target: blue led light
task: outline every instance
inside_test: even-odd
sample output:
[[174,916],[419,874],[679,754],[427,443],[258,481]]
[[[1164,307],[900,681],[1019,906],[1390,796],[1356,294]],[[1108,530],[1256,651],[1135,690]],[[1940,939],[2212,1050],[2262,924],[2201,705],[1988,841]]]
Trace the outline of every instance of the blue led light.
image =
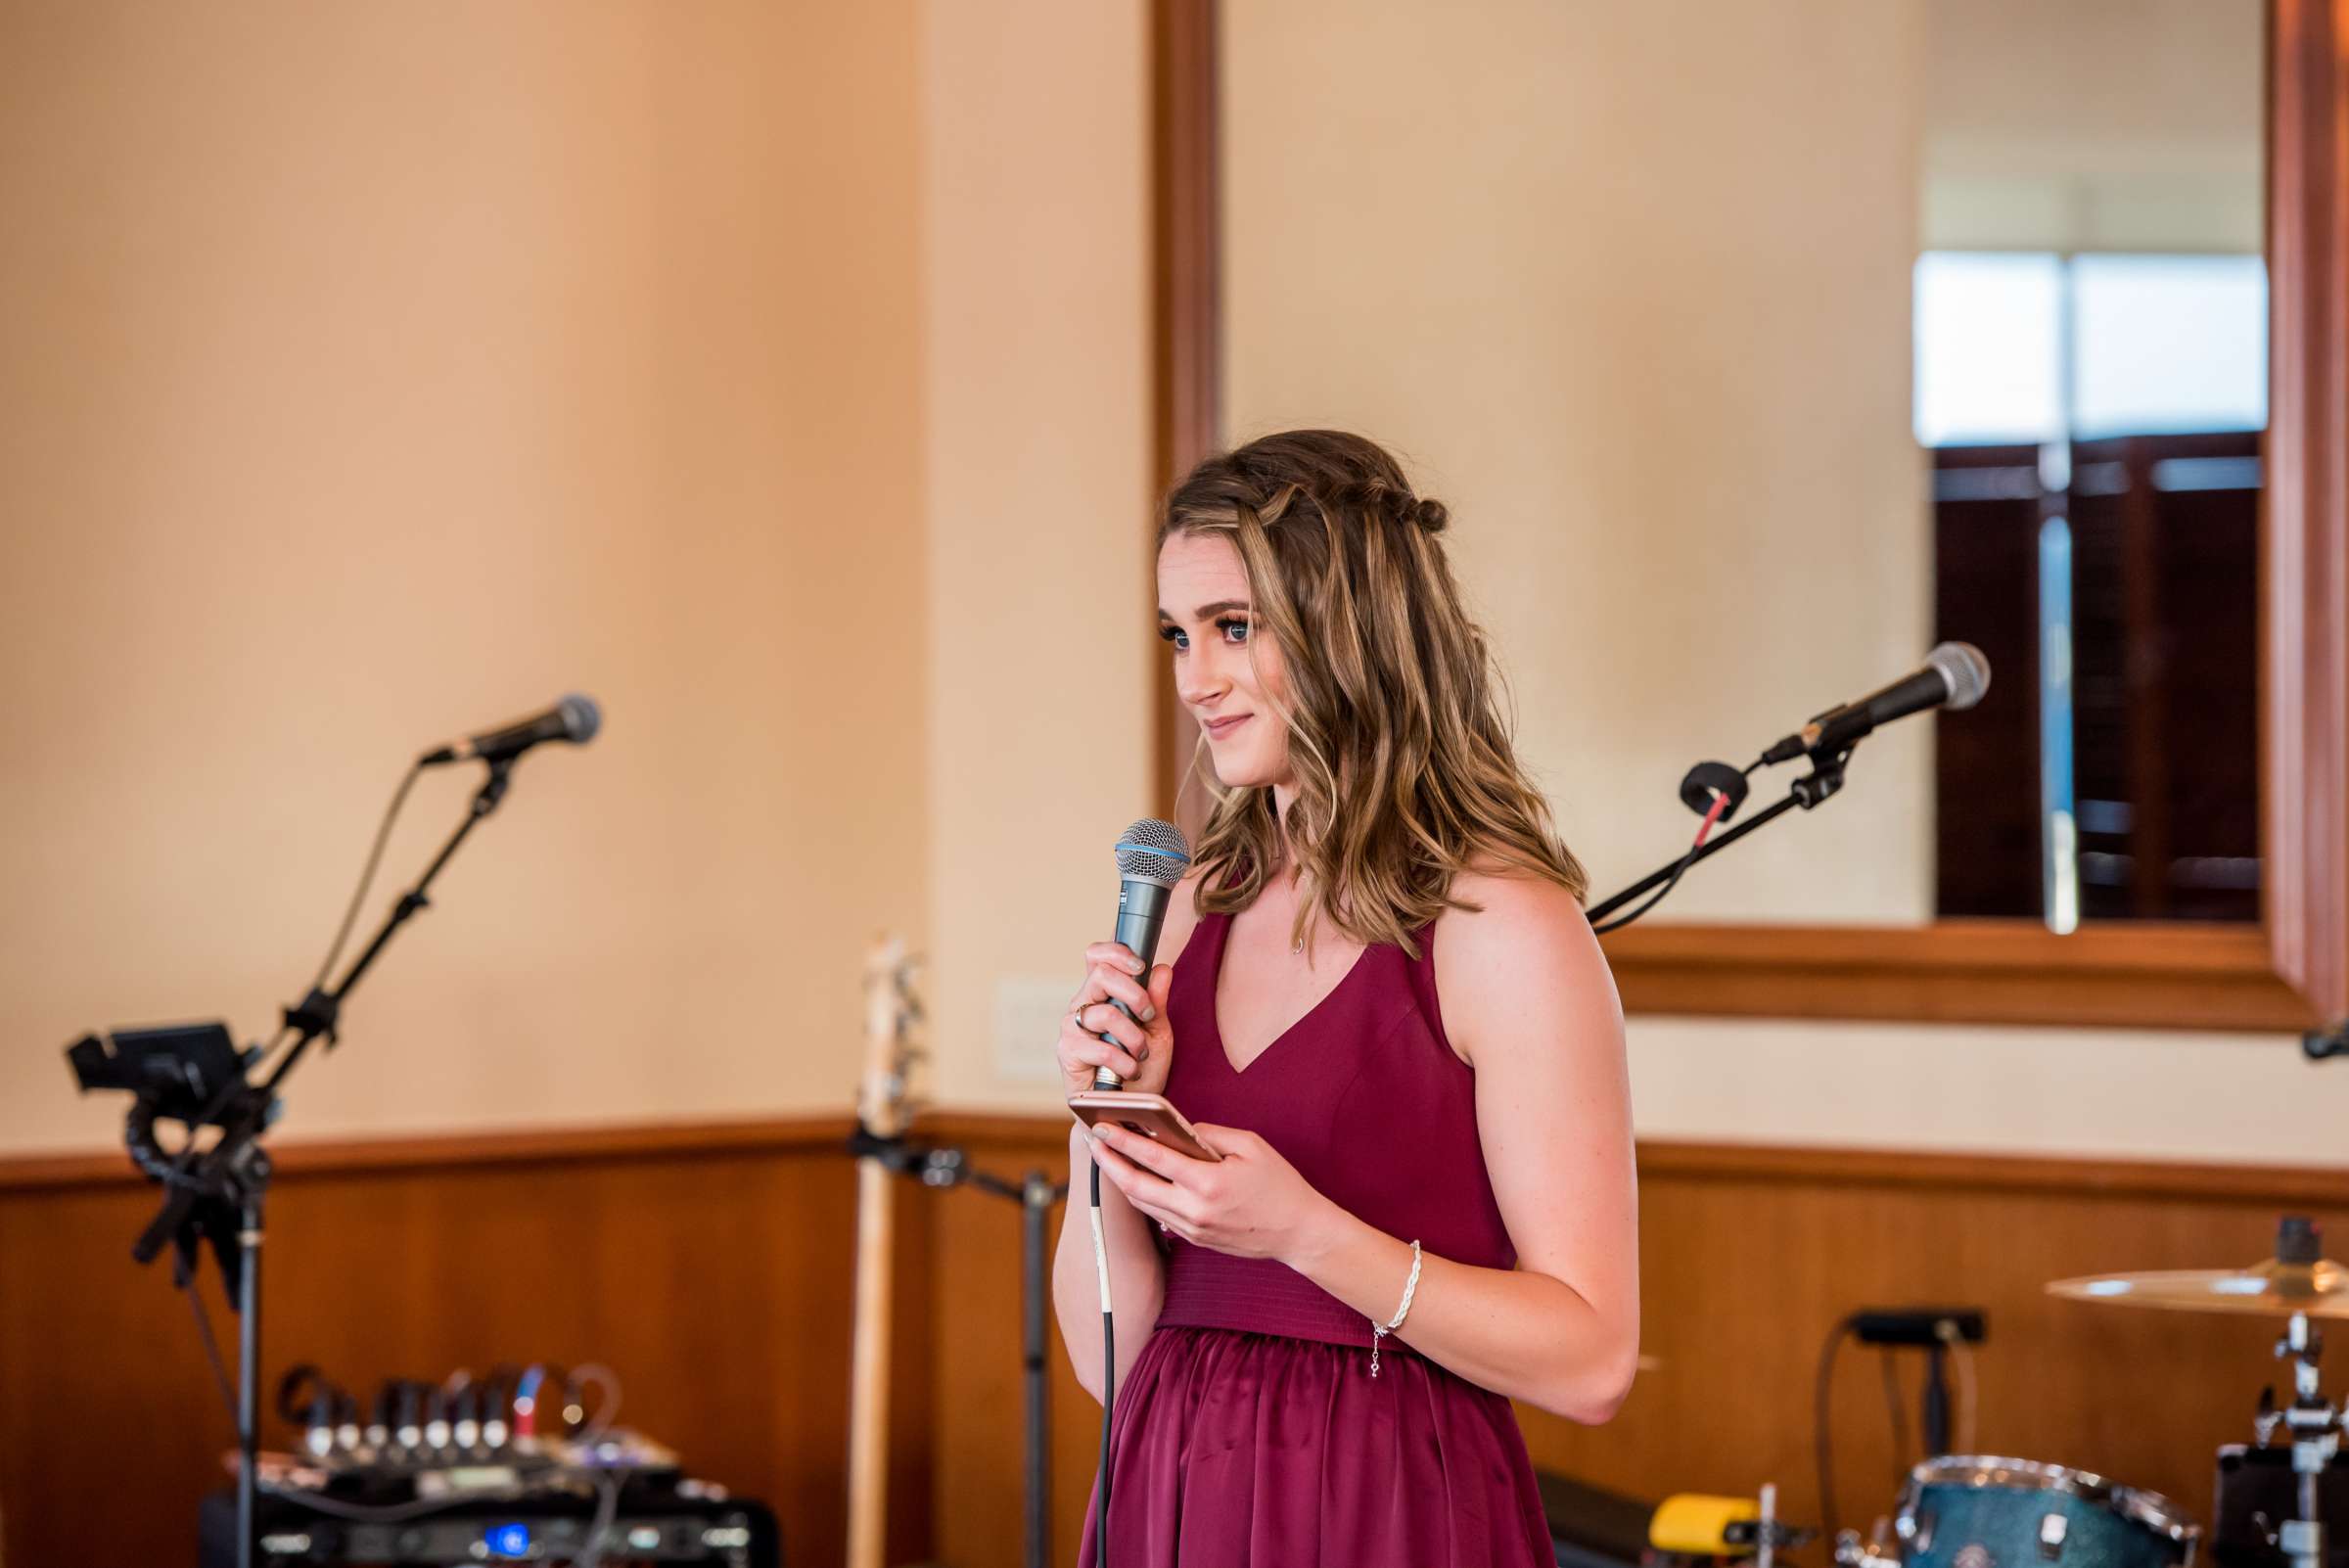
[[532,1544],[530,1530],[527,1524],[517,1522],[493,1527],[486,1536],[485,1545],[491,1555],[513,1558],[524,1558],[530,1555]]

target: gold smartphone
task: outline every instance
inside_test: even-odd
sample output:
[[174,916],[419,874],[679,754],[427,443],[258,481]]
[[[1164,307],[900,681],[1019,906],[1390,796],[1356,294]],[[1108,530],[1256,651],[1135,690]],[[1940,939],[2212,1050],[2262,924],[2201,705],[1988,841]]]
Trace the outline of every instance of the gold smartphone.
[[1071,1096],[1068,1103],[1075,1114],[1089,1126],[1105,1119],[1129,1131],[1149,1137],[1189,1157],[1215,1162],[1223,1158],[1201,1140],[1189,1123],[1164,1096],[1150,1092],[1093,1090]]

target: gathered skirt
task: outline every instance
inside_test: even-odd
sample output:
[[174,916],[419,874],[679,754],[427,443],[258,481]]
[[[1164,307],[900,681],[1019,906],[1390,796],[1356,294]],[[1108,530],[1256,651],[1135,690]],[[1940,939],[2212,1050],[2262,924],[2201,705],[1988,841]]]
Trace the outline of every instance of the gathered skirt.
[[[1110,1568],[1549,1568],[1555,1560],[1528,1453],[1507,1401],[1388,1342],[1375,1380],[1369,1374],[1370,1349],[1218,1328],[1161,1327],[1154,1332],[1118,1392],[1111,1435]],[[1096,1568],[1095,1496],[1088,1503],[1080,1568]]]

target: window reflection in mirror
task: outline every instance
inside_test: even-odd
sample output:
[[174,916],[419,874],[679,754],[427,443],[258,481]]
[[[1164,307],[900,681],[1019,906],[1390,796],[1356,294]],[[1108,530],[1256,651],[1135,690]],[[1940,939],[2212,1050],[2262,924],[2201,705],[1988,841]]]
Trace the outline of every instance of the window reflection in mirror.
[[2258,919],[2260,899],[2256,690],[2257,537],[2268,380],[2268,302],[2261,229],[2262,12],[2254,3],[2037,5],[1936,0],[1929,8],[1920,244],[1913,290],[1914,431],[1930,457],[1937,629],[1982,647],[2008,700],[1940,726],[1936,753],[1937,909],[1943,915],[2037,917],[2061,932],[2089,919]]

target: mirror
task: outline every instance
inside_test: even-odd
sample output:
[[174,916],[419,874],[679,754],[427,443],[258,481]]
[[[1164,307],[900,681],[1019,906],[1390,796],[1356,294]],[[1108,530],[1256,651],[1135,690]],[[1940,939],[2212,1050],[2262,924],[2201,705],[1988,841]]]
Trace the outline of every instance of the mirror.
[[[1908,927],[1989,915],[2051,928],[2261,919],[2258,536],[2269,392],[2264,225],[2267,14],[2257,0],[1974,0],[1609,7],[1524,0],[1376,10],[1307,0],[1249,0],[1217,14],[1221,438],[1313,423],[1355,428],[1389,444],[1453,514],[1452,556],[1511,676],[1524,750],[1602,897],[1681,852],[1697,824],[1676,798],[1682,770],[1703,758],[1742,764],[1813,714],[1910,672],[1938,639],[1978,643],[1995,672],[1980,708],[1890,724],[1858,748],[1837,798],[1787,816],[1692,871],[1651,921]],[[1749,813],[1784,793],[1795,769],[1758,772]]]

